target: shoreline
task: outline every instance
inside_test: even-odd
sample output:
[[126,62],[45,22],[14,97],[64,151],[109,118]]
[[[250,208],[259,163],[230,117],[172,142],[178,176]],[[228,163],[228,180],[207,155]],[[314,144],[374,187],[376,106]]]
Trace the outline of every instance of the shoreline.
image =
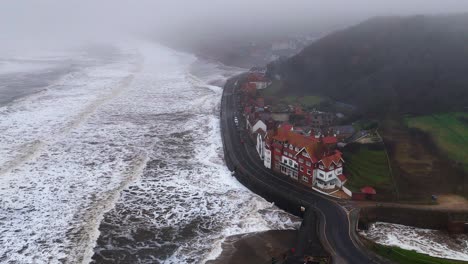
[[221,246],[222,250],[220,255],[213,260],[208,260],[205,264],[248,264],[269,263],[273,257],[278,260],[282,260],[287,253],[294,247],[298,236],[298,230],[268,230],[268,231],[249,233],[231,236],[227,237]]

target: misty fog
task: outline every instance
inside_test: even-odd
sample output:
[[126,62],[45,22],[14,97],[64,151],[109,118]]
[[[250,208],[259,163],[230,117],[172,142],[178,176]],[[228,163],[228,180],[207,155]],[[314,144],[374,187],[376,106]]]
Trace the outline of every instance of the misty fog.
[[3,0],[0,4],[0,45],[4,49],[31,49],[72,47],[90,42],[109,42],[128,39],[134,36],[156,38],[169,38],[184,42],[192,40],[223,38],[231,36],[246,36],[270,34],[278,35],[305,32],[327,31],[361,21],[372,16],[464,12],[468,11],[468,1],[460,0],[396,0],[392,1],[376,0],[365,0],[347,1],[331,0],[327,1],[309,0],[278,1],[256,0],[221,1],[211,0],[187,1],[178,0],[168,1],[158,0],[154,1],[146,0],[133,1],[127,0],[72,0],[68,1],[54,0],[33,1],[19,0]]

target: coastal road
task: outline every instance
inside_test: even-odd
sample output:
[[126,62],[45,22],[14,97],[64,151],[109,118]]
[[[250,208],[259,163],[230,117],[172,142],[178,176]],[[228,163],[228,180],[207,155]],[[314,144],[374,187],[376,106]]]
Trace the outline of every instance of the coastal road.
[[285,193],[303,201],[305,208],[314,208],[318,213],[322,221],[318,229],[320,234],[318,234],[325,249],[332,255],[333,263],[357,263],[361,264],[370,263],[380,263],[377,258],[361,247],[354,239],[354,228],[350,229],[351,220],[347,212],[340,206],[338,201],[329,198],[295,182],[288,177],[276,173],[264,167],[262,162],[256,153],[254,148],[246,143],[241,143],[241,138],[245,136],[244,132],[240,131],[234,121],[234,117],[238,116],[240,123],[243,120],[238,113],[239,107],[238,101],[236,93],[237,85],[236,79],[230,79],[226,84],[223,93],[221,108],[221,128],[225,153],[226,162],[230,168],[261,181],[263,187],[278,193]]

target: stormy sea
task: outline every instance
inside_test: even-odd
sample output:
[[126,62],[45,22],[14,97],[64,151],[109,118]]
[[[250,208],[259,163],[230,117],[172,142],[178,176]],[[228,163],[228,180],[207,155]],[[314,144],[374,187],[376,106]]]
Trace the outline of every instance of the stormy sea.
[[298,227],[299,221],[248,190],[235,180],[224,165],[219,122],[219,109],[223,81],[244,70],[201,60],[192,55],[179,52],[150,42],[138,42],[106,47],[90,47],[63,52],[0,55],[0,246],[0,263],[202,263],[217,256],[221,251],[221,243],[228,236],[244,233],[274,229],[292,229]]
[[367,231],[361,231],[361,235],[377,243],[384,245],[400,247],[401,248],[414,251],[436,257],[453,259],[457,260],[468,261],[468,235],[464,234],[450,234],[444,231],[418,228],[395,224],[380,222],[373,223]]

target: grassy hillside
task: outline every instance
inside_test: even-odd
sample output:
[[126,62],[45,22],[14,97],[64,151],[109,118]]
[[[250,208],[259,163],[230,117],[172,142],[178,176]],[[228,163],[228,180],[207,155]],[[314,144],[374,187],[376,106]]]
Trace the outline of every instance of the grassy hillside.
[[268,102],[276,104],[294,105],[298,105],[302,106],[306,110],[311,110],[318,107],[322,103],[326,102],[327,100],[326,98],[319,96],[313,95],[299,96],[284,92],[284,82],[276,80],[266,88],[259,91],[259,96],[264,97]]
[[[384,140],[391,161],[393,174],[398,188],[399,196],[400,200],[429,200],[432,194],[443,194],[447,193],[458,194],[468,197],[468,178],[463,170],[458,166],[454,166],[454,162],[449,159],[448,155],[442,153],[434,143],[430,135],[420,130],[408,128],[405,122],[399,118],[387,119],[382,121],[379,131]],[[461,147],[462,152],[465,147]]]
[[405,119],[408,126],[412,128],[416,128],[430,134],[439,148],[445,153],[447,154],[450,159],[462,164],[465,170],[468,171],[468,113],[448,113],[444,114],[430,115],[424,116],[412,117],[408,117]]
[[345,173],[349,177],[345,186],[353,191],[357,191],[365,186],[371,186],[375,188],[380,197],[386,199],[391,198],[394,192],[394,185],[391,177],[387,158],[384,147],[381,145],[358,144],[354,143],[347,146],[346,147],[343,152],[345,161]]
[[468,76],[465,71],[468,67],[468,14],[460,15],[397,17],[374,18],[355,26],[329,35],[313,43],[297,55],[285,61],[271,63],[268,67],[268,75],[281,77],[289,94],[300,95],[322,95],[337,101],[354,104],[368,114],[393,112],[406,113],[427,113],[455,111],[468,105]]
[[415,251],[407,250],[396,247],[384,246],[385,245],[373,244],[372,248],[376,253],[399,264],[468,264],[468,262],[462,261],[452,260],[433,257],[428,255],[419,253]]

